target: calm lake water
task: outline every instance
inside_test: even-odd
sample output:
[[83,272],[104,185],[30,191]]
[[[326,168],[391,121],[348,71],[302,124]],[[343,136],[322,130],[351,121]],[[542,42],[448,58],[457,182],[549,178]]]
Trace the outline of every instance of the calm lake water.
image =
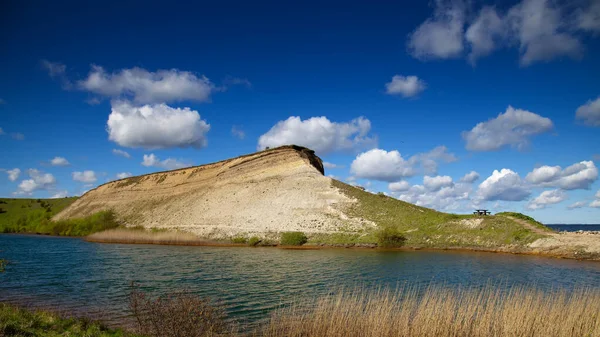
[[558,231],[565,231],[572,232],[581,230],[586,231],[600,231],[600,225],[596,224],[548,224],[550,225],[545,225],[547,226]]
[[108,244],[89,243],[80,239],[21,235],[0,235],[0,257],[8,259],[10,263],[5,273],[0,273],[0,300],[43,307],[50,307],[77,313],[97,315],[110,322],[121,322],[126,315],[126,305],[130,281],[140,282],[145,290],[157,294],[184,288],[220,301],[232,316],[243,322],[252,323],[266,318],[272,310],[296,298],[302,298],[325,294],[340,287],[365,287],[439,284],[446,286],[482,286],[491,283],[507,288],[514,285],[532,285],[548,289],[566,288],[571,289],[576,286],[600,287],[600,263],[491,253],[429,252],[420,251],[408,252],[339,249],[319,250],[288,250],[269,248],[232,248]]

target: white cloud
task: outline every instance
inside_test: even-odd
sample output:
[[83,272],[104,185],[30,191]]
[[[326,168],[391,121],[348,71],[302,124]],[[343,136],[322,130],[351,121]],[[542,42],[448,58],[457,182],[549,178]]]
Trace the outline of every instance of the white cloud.
[[70,165],[70,164],[66,158],[62,157],[54,157],[51,161],[50,159],[50,164],[53,166],[66,166]]
[[465,18],[465,9],[464,4],[460,1],[452,1],[436,0],[435,5],[433,18],[429,18],[418,27],[415,31],[410,34],[408,45],[409,52],[416,58],[423,60],[434,59],[443,59],[460,57],[463,52],[463,37]]
[[31,179],[24,180],[19,184],[17,192],[14,194],[24,194],[31,195],[34,191],[41,190],[48,190],[54,188],[56,181],[55,177],[49,173],[44,173],[36,169],[29,169],[27,172]]
[[578,28],[585,31],[589,31],[595,33],[600,33],[600,1],[596,0],[589,0],[589,7],[584,9],[578,9],[576,17],[576,24]]
[[515,109],[510,105],[504,113],[499,114],[497,118],[491,119],[485,122],[478,123],[472,130],[463,132],[462,136],[466,143],[466,149],[473,151],[488,151],[497,150],[508,144],[519,149],[526,148],[529,144],[529,137],[549,131],[553,128],[553,124],[551,120],[531,112],[519,109]]
[[596,198],[600,199],[600,190],[597,190],[599,191],[595,194],[595,198]]
[[437,176],[433,177],[429,176],[425,176],[423,180],[423,185],[430,191],[438,191],[443,187],[449,187],[453,185],[453,181],[451,177],[449,176]]
[[480,177],[479,173],[475,172],[476,171],[471,171],[463,176],[460,180],[460,182],[467,183],[472,183],[479,179]]
[[430,151],[414,155],[407,159],[403,158],[401,154],[396,150],[390,151],[379,149],[375,149],[359,154],[351,164],[351,171],[356,177],[391,182],[399,180],[403,178],[413,176],[421,172],[429,174],[436,174],[439,162],[451,162],[457,160],[453,154],[447,152],[446,146],[439,146]]
[[58,191],[53,194],[50,198],[53,199],[60,198],[64,198],[68,196],[68,191],[64,190],[60,191]]
[[132,173],[128,172],[123,172],[121,173],[117,173],[116,176],[118,179],[122,179],[127,178],[132,176]]
[[527,204],[526,208],[532,210],[542,209],[546,207],[546,205],[554,204],[559,203],[567,199],[567,195],[564,191],[557,189],[551,190],[544,191],[537,197],[531,201]]
[[6,172],[8,175],[8,179],[12,182],[16,181],[19,178],[21,171],[19,168],[15,168],[11,170],[6,170]]
[[101,66],[94,66],[85,80],[78,82],[80,88],[100,95],[115,98],[130,98],[135,102],[141,104],[170,102],[187,100],[204,101],[209,101],[211,93],[216,89],[209,79],[203,76],[199,77],[190,72],[175,69],[167,70],[160,70],[153,72],[140,68],[123,69],[113,73],[107,73]]
[[600,97],[593,101],[589,100],[583,105],[579,107],[576,111],[576,118],[583,121],[586,125],[595,126],[600,126]]
[[402,181],[395,182],[388,184],[388,189],[392,192],[401,192],[409,190],[411,186],[407,181],[402,180]]
[[65,65],[58,62],[51,62],[47,60],[42,60],[41,62],[42,66],[48,73],[51,77],[61,76],[65,74],[66,69]]
[[600,208],[600,199],[599,199],[592,201],[589,205],[590,207],[599,208]]
[[245,137],[245,132],[239,127],[234,125],[231,130],[231,134],[235,137],[239,139],[244,139]]
[[406,76],[396,75],[392,77],[392,81],[386,84],[386,93],[392,95],[400,95],[406,98],[415,96],[424,91],[426,87],[426,83],[422,80],[415,76]]
[[371,147],[376,144],[376,140],[368,135],[372,126],[368,119],[361,117],[354,119],[347,123],[343,123],[331,122],[327,117],[313,117],[303,121],[300,117],[293,116],[284,121],[280,121],[258,139],[258,150],[293,144],[307,147],[322,155],[337,151],[347,151]]
[[532,172],[528,173],[525,179],[529,182],[533,184],[545,187],[557,187],[565,190],[584,189],[588,189],[591,185],[598,177],[598,170],[593,161],[583,161],[572,165],[562,170],[560,166],[542,166],[533,170]]
[[128,152],[118,149],[113,149],[112,152],[114,155],[121,156],[128,159],[131,158],[130,154]]
[[578,201],[568,206],[568,210],[569,208],[570,210],[584,207],[587,205],[587,202],[583,201]]
[[469,62],[474,65],[478,58],[489,55],[493,50],[497,48],[499,43],[505,38],[506,32],[506,24],[499,16],[494,7],[486,7],[482,8],[474,22],[469,27],[466,32],[465,37],[471,48],[468,58]]
[[172,158],[168,158],[162,161],[158,157],[153,154],[148,155],[144,155],[142,165],[148,167],[154,167],[163,168],[169,170],[181,168],[191,166],[190,164],[184,163]]
[[72,173],[72,179],[75,181],[86,183],[94,183],[97,179],[95,172],[91,170],[86,170],[82,172],[77,171]]
[[206,133],[210,130],[210,125],[202,120],[198,112],[189,108],[173,108],[165,104],[146,105],[139,107],[133,106],[129,103],[124,101],[113,101],[112,110],[107,123],[107,130],[109,134],[109,139],[124,147],[155,149],[161,148],[184,147],[202,148],[207,145]]
[[479,199],[487,201],[501,200],[508,201],[520,201],[526,199],[531,193],[523,181],[517,173],[509,169],[503,168],[501,171],[494,170],[491,176],[490,176],[479,185],[477,192]]
[[342,166],[332,163],[328,162],[323,162],[323,167],[329,169],[341,168]]
[[433,191],[422,185],[415,185],[399,193],[391,193],[401,200],[421,206],[433,208],[439,210],[453,210],[465,208],[466,204],[465,204],[469,199],[472,188],[470,184],[458,183],[445,186]]

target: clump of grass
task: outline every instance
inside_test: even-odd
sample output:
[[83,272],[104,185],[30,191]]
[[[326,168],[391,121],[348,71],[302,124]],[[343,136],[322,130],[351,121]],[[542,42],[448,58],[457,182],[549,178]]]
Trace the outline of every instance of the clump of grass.
[[253,236],[249,238],[247,243],[248,243],[249,246],[254,246],[252,247],[258,246],[261,242],[262,241],[259,237],[255,236]]
[[8,260],[4,259],[0,259],[0,272],[5,272],[6,267],[9,263]]
[[543,229],[549,231],[553,231],[552,229],[546,226],[542,223],[538,221],[531,217],[521,213],[513,212],[502,212],[495,215],[506,216],[507,216],[515,218],[526,221],[531,224],[541,229]]
[[136,285],[132,285],[132,289],[129,301],[129,307],[137,323],[138,332],[144,336],[169,337],[193,337],[226,336],[226,333],[231,332],[225,321],[225,312],[220,308],[213,305],[209,299],[205,299],[185,291],[178,291],[167,295],[154,298],[149,297],[139,289]]
[[31,311],[23,309],[0,302],[0,336],[76,336],[107,337],[134,336],[121,330],[108,328],[101,323],[84,318],[65,318],[53,313],[45,311]]
[[386,248],[394,248],[403,246],[406,241],[406,237],[398,230],[396,228],[392,228],[388,227],[389,228],[384,228],[378,231],[376,235],[379,247]]
[[76,218],[57,221],[52,221],[47,213],[42,215],[38,212],[30,212],[27,217],[23,217],[18,220],[14,226],[4,226],[4,233],[28,233],[45,234],[67,236],[85,236],[95,232],[116,228],[121,226],[113,211],[107,211],[101,211],[84,218]]
[[247,238],[242,236],[237,236],[239,237],[233,237],[231,240],[232,243],[239,244],[245,244],[249,241],[248,240]]
[[430,288],[423,291],[408,288],[395,291],[385,290],[371,291],[359,290],[342,292],[302,303],[296,303],[275,313],[269,322],[257,332],[256,336],[273,337],[316,337],[339,336],[354,337],[431,336],[444,337],[465,336],[494,337],[523,336],[539,337],[554,336],[600,336],[600,290],[582,289],[569,293],[565,291],[546,292],[534,289],[516,288],[502,292],[498,287],[489,286],[482,289],[458,289]]
[[281,239],[280,241],[281,245],[290,246],[300,246],[308,242],[308,239],[306,235],[302,232],[283,232],[281,235]]
[[110,230],[94,233],[86,237],[86,240],[93,242],[109,243],[152,244],[179,245],[199,245],[205,243],[197,236],[191,233],[179,231],[152,231],[136,229],[117,228]]

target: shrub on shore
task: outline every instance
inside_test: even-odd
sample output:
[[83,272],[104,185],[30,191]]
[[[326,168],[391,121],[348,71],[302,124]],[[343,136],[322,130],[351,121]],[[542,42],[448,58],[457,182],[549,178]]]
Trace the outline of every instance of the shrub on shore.
[[4,233],[29,233],[72,236],[85,236],[95,232],[116,228],[120,226],[113,211],[108,210],[95,213],[87,217],[55,221],[50,220],[49,213],[38,211],[30,212],[27,216],[21,217],[14,225],[6,225],[2,228]]
[[255,236],[253,236],[248,239],[248,245],[253,247],[258,246],[261,242],[262,241],[259,237]]
[[281,235],[281,245],[290,246],[300,246],[308,242],[308,239],[306,235],[302,232],[283,232]]
[[231,239],[232,243],[239,244],[246,244],[248,241],[249,240],[245,237],[240,236],[238,237],[234,237]]
[[395,248],[403,246],[406,240],[403,234],[398,230],[394,228],[388,228],[384,228],[378,231],[376,235],[379,247],[386,248]]

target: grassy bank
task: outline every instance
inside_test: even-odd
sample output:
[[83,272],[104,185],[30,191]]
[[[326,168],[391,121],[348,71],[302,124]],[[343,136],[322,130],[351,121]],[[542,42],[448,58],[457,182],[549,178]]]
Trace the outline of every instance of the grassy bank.
[[17,336],[77,336],[100,337],[116,337],[127,336],[132,337],[136,336],[118,329],[110,329],[100,323],[83,318],[79,319],[75,318],[64,318],[57,314],[45,311],[33,310],[34,311],[27,310],[6,304],[0,302],[0,337]]
[[[241,327],[227,319],[223,310],[207,299],[185,292],[176,292],[156,298],[152,298],[137,290],[132,291],[128,304],[137,326],[133,332],[143,336],[177,336],[181,337],[226,336],[283,337],[335,337],[449,336],[472,336],[481,337],[528,336],[533,337],[560,336],[600,336],[600,291],[596,289],[580,289],[572,292],[560,291],[544,291],[532,288],[517,288],[501,291],[497,287],[489,286],[476,289],[449,289],[441,287],[431,287],[427,289],[406,288],[395,291],[385,290],[368,291],[363,289],[345,291],[315,299],[295,302],[276,312],[265,322],[247,332],[248,328]],[[52,314],[41,312],[31,312],[0,304],[0,336],[18,335],[25,336],[127,336],[123,331],[106,329],[101,324],[83,320],[64,319]]]
[[[450,248],[454,247],[475,248],[495,248],[505,246],[524,246],[544,236],[529,229],[502,214],[493,216],[459,215],[439,212],[428,208],[418,206],[380,194],[376,195],[332,179],[332,185],[348,196],[359,201],[345,210],[348,215],[354,217],[361,217],[376,224],[380,230],[385,229],[393,230],[403,234],[405,239],[404,245],[413,247],[434,248]],[[309,242],[320,244],[377,244],[377,231],[366,229],[363,232],[315,235]],[[540,228],[548,229],[534,220],[519,213],[510,213],[528,221]]]
[[9,233],[24,232],[35,233],[37,229],[45,227],[52,217],[75,201],[76,197],[68,198],[46,199],[28,199],[0,198],[0,233]]

